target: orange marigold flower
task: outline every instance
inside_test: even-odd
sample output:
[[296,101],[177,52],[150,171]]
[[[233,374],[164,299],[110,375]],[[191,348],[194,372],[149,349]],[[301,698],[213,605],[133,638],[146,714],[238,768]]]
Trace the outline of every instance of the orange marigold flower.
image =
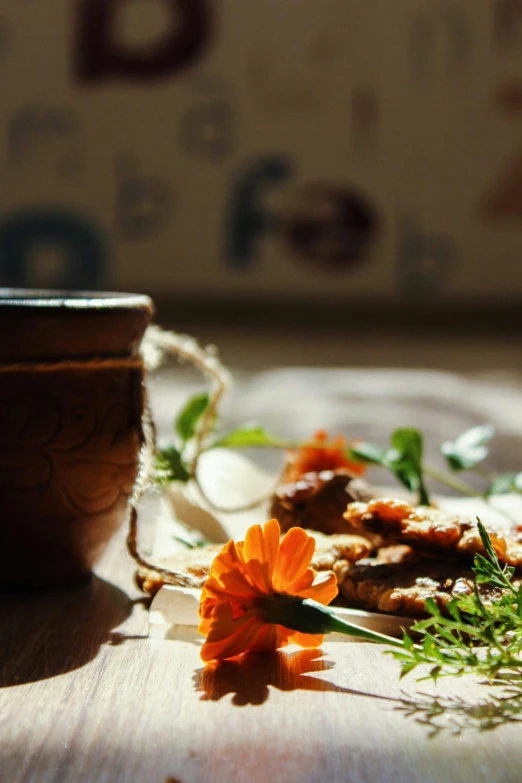
[[256,652],[274,650],[291,643],[306,647],[319,647],[323,641],[324,634],[297,632],[277,623],[276,619],[284,616],[278,607],[287,600],[312,599],[327,606],[338,594],[335,575],[331,572],[316,573],[310,566],[316,541],[301,528],[291,528],[281,541],[279,523],[273,518],[263,526],[255,525],[247,531],[244,542],[229,541],[213,562],[210,574],[203,588],[200,610],[201,623],[198,630],[207,637],[201,651],[201,658],[206,662],[228,659],[249,651]]
[[327,432],[322,429],[315,433],[313,441],[303,443],[299,448],[287,451],[287,465],[284,477],[287,482],[298,481],[300,477],[307,473],[343,469],[355,476],[363,475],[366,470],[366,465],[350,459],[347,455],[347,442],[343,436],[337,436],[329,440]]

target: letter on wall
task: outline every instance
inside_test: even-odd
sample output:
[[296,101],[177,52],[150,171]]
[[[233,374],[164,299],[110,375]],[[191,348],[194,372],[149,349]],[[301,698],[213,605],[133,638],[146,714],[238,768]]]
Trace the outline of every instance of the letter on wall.
[[81,81],[88,82],[115,79],[131,81],[151,81],[170,76],[183,70],[199,59],[208,44],[212,26],[212,0],[163,0],[169,13],[170,25],[163,34],[146,46],[130,47],[119,38],[117,26],[117,13],[128,4],[128,0],[80,0],[80,6],[77,49],[77,75]]
[[271,213],[263,206],[261,198],[270,187],[287,179],[292,174],[292,167],[286,156],[271,156],[258,160],[239,176],[232,194],[226,229],[227,233],[227,259],[231,266],[237,269],[248,268],[256,259],[259,242],[263,235],[279,228],[279,221],[277,216]]
[[[82,289],[96,288],[102,283],[106,262],[106,248],[101,232],[90,220],[80,214],[66,209],[34,207],[9,214],[0,223],[0,284],[9,287],[43,287],[69,289]],[[42,277],[38,272],[38,254],[53,252],[58,258],[54,273],[52,269],[42,283]]]

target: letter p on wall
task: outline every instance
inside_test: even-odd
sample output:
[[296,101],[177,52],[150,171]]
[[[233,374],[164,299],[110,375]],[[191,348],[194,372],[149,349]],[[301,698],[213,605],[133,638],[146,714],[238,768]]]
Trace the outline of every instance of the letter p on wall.
[[[144,46],[130,46],[122,40],[118,26],[119,18],[135,0],[79,0],[78,29],[76,51],[76,73],[81,82],[93,82],[112,79],[132,81],[151,81],[174,75],[195,63],[206,49],[212,32],[212,0],[162,0],[168,15],[168,23],[163,33]],[[152,3],[154,0],[141,0],[141,2]]]
[[[101,228],[88,217],[66,208],[35,206],[25,208],[7,215],[0,221],[0,285],[17,288],[41,287],[63,289],[97,289],[103,281],[108,256],[105,238]],[[41,270],[40,254],[50,252],[54,261],[50,269]]]

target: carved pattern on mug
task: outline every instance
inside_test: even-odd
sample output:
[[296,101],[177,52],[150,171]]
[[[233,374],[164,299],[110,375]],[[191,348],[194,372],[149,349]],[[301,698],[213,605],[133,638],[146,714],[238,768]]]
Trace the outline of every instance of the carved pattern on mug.
[[107,407],[76,404],[69,407],[62,406],[50,396],[35,394],[12,398],[0,398],[0,486],[26,491],[51,489],[59,494],[66,507],[78,513],[90,516],[109,512],[121,499],[131,494],[138,468],[139,434],[125,402],[114,403]]
[[122,496],[127,497],[131,495],[136,472],[136,461],[130,461],[119,463],[113,463],[107,460],[85,459],[77,459],[63,464],[63,471],[66,478],[62,495],[69,506],[79,513],[86,515],[95,515],[108,512],[116,505]]

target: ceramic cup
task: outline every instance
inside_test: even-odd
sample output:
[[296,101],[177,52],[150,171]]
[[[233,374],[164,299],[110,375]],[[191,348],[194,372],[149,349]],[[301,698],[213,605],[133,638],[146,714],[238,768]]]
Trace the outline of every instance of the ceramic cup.
[[136,479],[142,435],[143,387],[143,364],[138,348],[152,315],[152,301],[139,295],[0,289],[0,588],[44,586],[75,583],[88,576],[112,535],[125,519],[128,499]]

